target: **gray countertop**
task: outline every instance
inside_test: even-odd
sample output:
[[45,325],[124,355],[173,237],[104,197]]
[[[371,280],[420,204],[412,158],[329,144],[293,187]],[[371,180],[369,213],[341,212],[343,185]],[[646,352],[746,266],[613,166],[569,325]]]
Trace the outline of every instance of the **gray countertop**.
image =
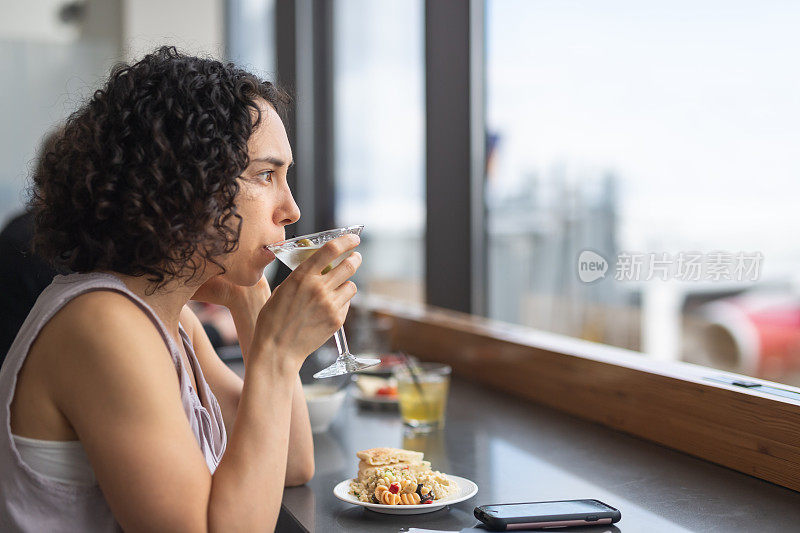
[[[800,494],[784,488],[594,424],[454,378],[451,388],[445,429],[425,436],[405,434],[398,414],[360,410],[350,397],[327,433],[315,435],[316,475],[308,485],[285,490],[280,530],[394,532],[410,528],[459,531],[479,524],[472,514],[474,506],[495,503],[594,498],[620,509],[623,519],[615,526],[584,527],[558,530],[590,533],[602,531],[650,532],[673,531],[723,532],[782,531],[800,530]],[[427,514],[408,516],[383,515],[337,500],[331,491],[336,484],[355,475],[358,450],[380,446],[400,447],[422,451],[435,469],[474,480],[480,492],[470,500]]]

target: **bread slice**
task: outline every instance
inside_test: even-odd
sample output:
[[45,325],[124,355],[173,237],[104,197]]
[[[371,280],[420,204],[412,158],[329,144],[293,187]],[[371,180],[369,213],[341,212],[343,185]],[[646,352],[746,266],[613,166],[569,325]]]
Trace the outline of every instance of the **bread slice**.
[[390,465],[369,465],[362,460],[359,463],[358,480],[364,480],[371,479],[374,473],[389,468],[398,471],[408,468],[409,472],[415,475],[431,471],[430,461],[422,461],[415,463],[409,463],[403,462]]
[[391,465],[399,463],[418,463],[422,461],[424,456],[422,452],[400,449],[383,447],[379,447],[357,452],[357,457],[369,465],[375,466],[384,465]]

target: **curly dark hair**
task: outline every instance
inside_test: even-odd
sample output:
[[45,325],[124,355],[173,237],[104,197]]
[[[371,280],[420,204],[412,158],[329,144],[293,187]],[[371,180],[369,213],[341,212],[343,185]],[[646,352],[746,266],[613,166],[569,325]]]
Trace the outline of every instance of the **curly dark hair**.
[[242,219],[234,203],[239,189],[237,179],[249,163],[247,141],[261,119],[257,99],[264,99],[282,115],[289,103],[288,95],[274,85],[228,63],[184,55],[172,47],[162,47],[134,64],[115,67],[106,85],[68,119],[53,148],[44,155],[40,169],[31,177],[30,203],[35,215],[35,252],[58,267],[66,267],[76,272],[109,270],[129,275],[146,276],[155,290],[177,277],[192,278],[210,262],[222,267],[216,258],[237,249]]

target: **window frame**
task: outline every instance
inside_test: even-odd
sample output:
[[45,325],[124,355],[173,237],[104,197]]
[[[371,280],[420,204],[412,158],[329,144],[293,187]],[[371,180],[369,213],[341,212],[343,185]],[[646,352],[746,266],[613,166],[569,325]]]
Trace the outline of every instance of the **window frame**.
[[485,107],[484,29],[485,7],[484,0],[425,0],[426,171],[425,293],[428,304],[480,315],[486,314],[487,236],[484,193],[486,175],[485,160]]

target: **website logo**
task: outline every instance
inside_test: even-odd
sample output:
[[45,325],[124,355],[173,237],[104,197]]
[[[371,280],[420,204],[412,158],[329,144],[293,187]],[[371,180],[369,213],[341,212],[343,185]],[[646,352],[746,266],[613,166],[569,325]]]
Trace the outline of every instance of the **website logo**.
[[594,251],[588,250],[583,250],[578,257],[578,275],[580,280],[585,283],[590,283],[605,277],[606,272],[608,271],[609,265],[606,259]]

